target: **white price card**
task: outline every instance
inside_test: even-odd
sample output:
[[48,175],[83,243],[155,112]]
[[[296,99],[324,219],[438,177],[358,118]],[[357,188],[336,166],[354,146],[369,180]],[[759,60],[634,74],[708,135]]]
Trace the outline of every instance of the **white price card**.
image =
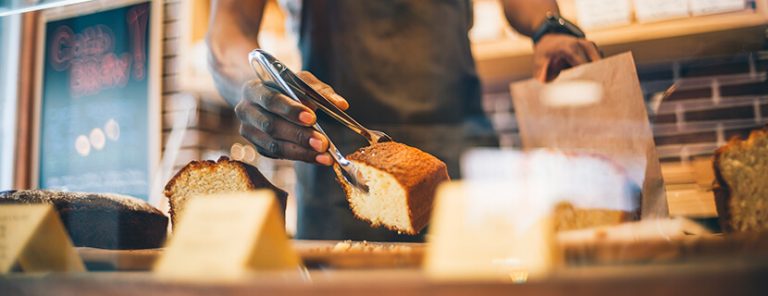
[[548,202],[543,199],[531,198],[521,195],[506,183],[490,182],[482,184],[463,183],[459,180],[442,184],[438,189],[425,260],[423,267],[428,276],[436,280],[458,281],[465,280],[473,281],[480,280],[524,282],[531,278],[541,278],[562,264],[562,256],[554,241],[554,228]]
[[64,272],[68,271],[75,272],[84,272],[85,268],[57,214],[51,205],[47,204],[39,205],[0,205],[0,273],[10,272],[15,263],[19,264],[22,270],[26,272],[45,272],[49,271]]
[[161,276],[185,280],[235,280],[253,271],[298,270],[301,266],[300,259],[292,247],[284,228],[278,204],[273,192],[269,190],[260,190],[252,192],[233,193],[213,196],[197,196],[189,199],[184,212],[166,247],[166,251],[154,267],[154,272]]

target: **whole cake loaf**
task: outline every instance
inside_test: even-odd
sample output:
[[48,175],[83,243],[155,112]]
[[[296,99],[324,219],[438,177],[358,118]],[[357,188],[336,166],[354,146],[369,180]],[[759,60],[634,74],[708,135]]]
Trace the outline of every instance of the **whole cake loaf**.
[[75,246],[108,249],[144,249],[161,247],[166,239],[168,218],[158,210],[142,200],[136,198],[114,194],[103,194],[72,192],[65,192],[42,190],[22,190],[18,191],[7,191],[0,193],[0,204],[36,204],[45,203],[52,204],[58,212],[63,223],[72,241]]
[[222,157],[216,161],[192,161],[183,168],[166,184],[164,192],[169,201],[171,219],[174,226],[179,215],[183,211],[186,200],[193,196],[249,191],[260,189],[269,189],[274,192],[283,211],[286,205],[287,193],[273,185],[261,174],[257,168],[243,162],[231,160],[226,157]]
[[337,179],[344,189],[352,211],[358,218],[370,222],[372,226],[383,226],[395,231],[408,234],[417,234],[427,225],[432,209],[435,192],[437,187],[441,182],[449,180],[446,165],[435,157],[416,148],[395,142],[382,142],[363,148],[347,156],[348,160],[355,164],[362,175],[369,190],[366,192],[351,185],[344,178],[338,165],[334,167],[337,175]]
[[768,230],[768,132],[764,129],[752,132],[746,141],[735,137],[722,147],[716,150],[713,164],[716,178],[715,193],[715,201],[721,227],[725,231],[751,231]]

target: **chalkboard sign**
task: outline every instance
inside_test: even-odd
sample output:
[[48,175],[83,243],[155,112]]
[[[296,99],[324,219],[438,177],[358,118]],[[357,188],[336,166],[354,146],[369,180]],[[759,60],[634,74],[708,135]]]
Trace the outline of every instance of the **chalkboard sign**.
[[39,188],[73,191],[121,193],[144,199],[149,199],[154,164],[157,159],[159,130],[159,98],[156,85],[159,79],[152,56],[156,54],[152,48],[160,40],[153,40],[153,26],[160,26],[152,21],[155,7],[151,2],[122,1],[123,6],[108,8],[98,6],[98,11],[77,10],[46,16],[41,26],[43,42],[39,55],[41,63],[39,74],[37,130],[36,181]]

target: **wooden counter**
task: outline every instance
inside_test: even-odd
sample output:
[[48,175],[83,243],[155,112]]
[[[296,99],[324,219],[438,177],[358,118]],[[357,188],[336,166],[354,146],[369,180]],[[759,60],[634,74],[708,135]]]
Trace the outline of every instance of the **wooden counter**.
[[641,295],[766,295],[768,291],[768,261],[757,261],[746,259],[727,260],[671,265],[652,265],[567,268],[556,272],[549,278],[522,284],[491,282],[436,282],[427,278],[417,269],[344,271],[338,270],[312,270],[304,277],[297,274],[257,274],[238,282],[213,284],[176,282],[159,279],[148,273],[120,273],[112,272],[65,275],[61,274],[33,275],[14,274],[0,278],[0,295],[38,295],[54,293],[60,295],[221,295],[225,294],[246,295],[386,295],[390,294],[405,295]]

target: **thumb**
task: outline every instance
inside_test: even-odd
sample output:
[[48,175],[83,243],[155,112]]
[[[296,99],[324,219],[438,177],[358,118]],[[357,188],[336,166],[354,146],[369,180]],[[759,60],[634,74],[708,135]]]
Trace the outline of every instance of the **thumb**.
[[550,59],[549,58],[545,58],[535,63],[534,69],[533,78],[541,82],[546,82],[547,78],[547,74],[550,63]]

